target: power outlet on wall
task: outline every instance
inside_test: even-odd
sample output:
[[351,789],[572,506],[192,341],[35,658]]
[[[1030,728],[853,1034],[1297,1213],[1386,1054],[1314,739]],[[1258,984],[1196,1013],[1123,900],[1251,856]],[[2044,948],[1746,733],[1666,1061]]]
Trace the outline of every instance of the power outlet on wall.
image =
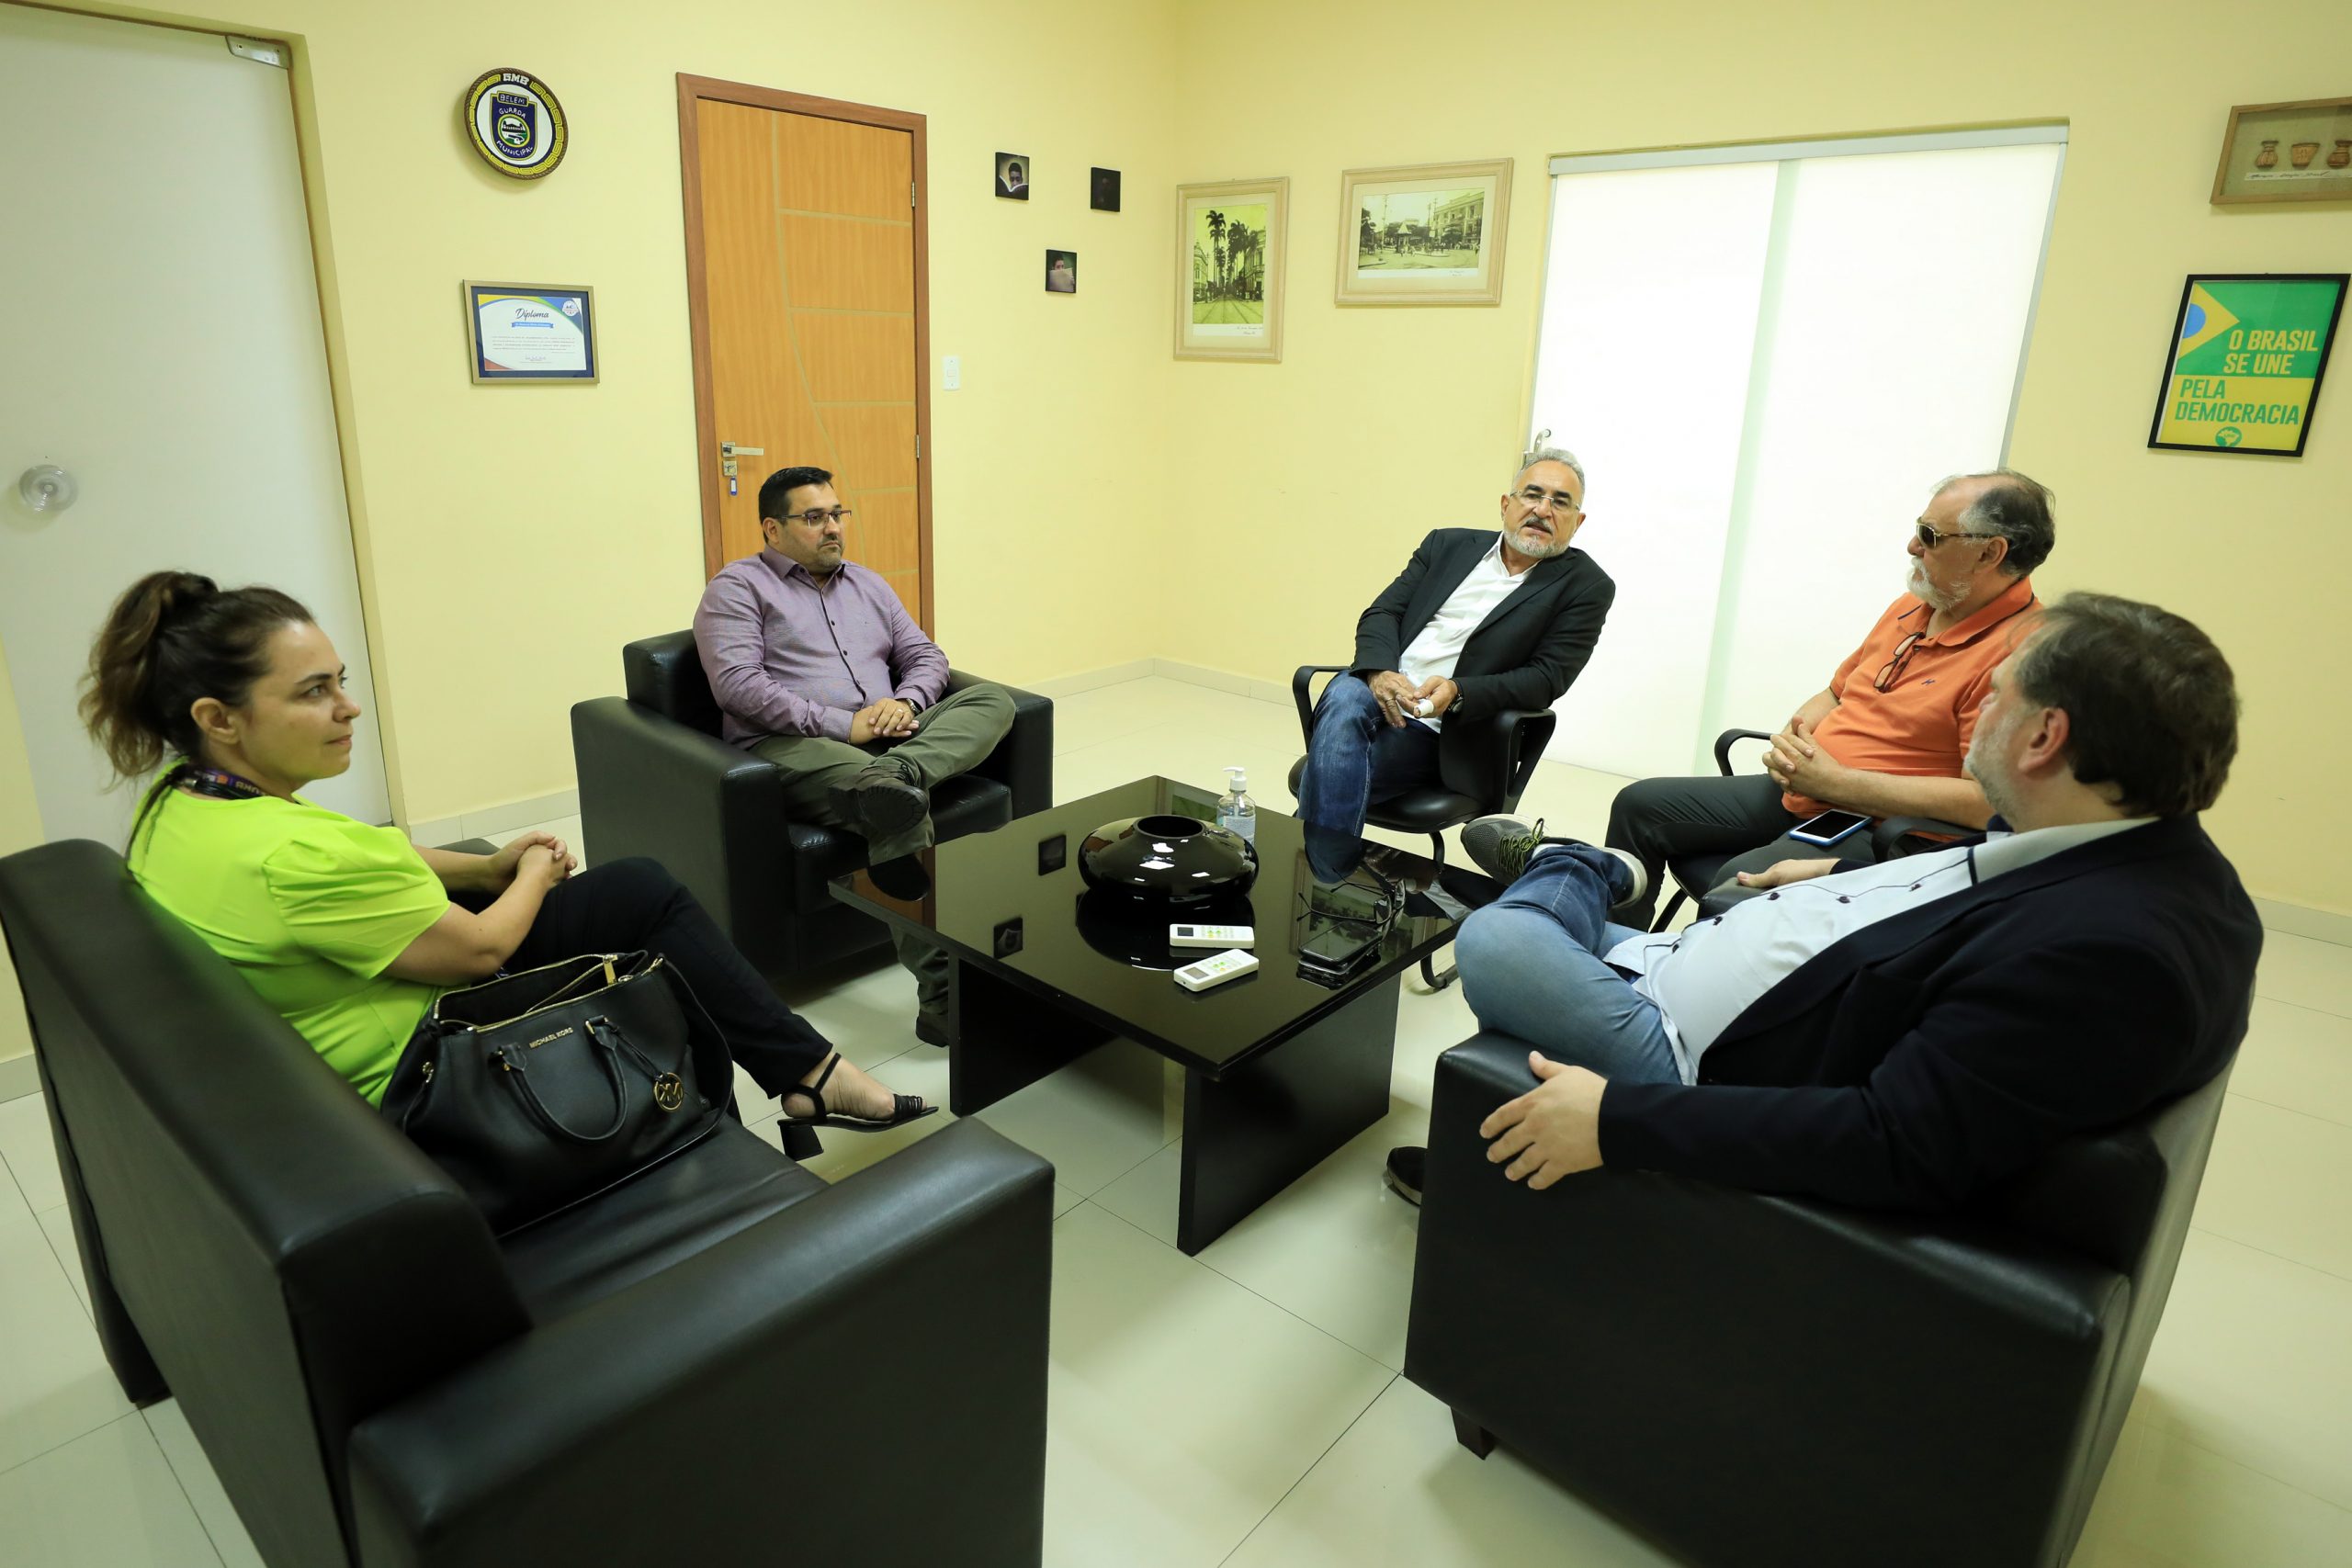
[[944,389],[952,391],[960,389],[961,372],[960,355],[950,355],[944,356],[942,363],[942,382]]

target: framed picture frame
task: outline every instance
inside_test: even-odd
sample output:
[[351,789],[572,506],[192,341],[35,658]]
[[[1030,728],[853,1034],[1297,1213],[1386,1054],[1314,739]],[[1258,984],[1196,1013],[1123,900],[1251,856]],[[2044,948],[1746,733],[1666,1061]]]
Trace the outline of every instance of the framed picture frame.
[[499,382],[595,382],[599,379],[595,307],[590,287],[499,283],[468,280],[461,285],[467,325],[470,379],[477,384]]
[[1289,179],[1279,177],[1179,186],[1176,265],[1176,358],[1273,363],[1281,361]]
[[2188,275],[2176,318],[2148,446],[2160,449],[2290,457],[2301,456],[2352,274]]
[[1501,293],[1513,160],[1351,169],[1341,175],[1337,300],[1341,305],[1498,305]]
[[2211,201],[2222,205],[2352,199],[2352,97],[2232,107]]

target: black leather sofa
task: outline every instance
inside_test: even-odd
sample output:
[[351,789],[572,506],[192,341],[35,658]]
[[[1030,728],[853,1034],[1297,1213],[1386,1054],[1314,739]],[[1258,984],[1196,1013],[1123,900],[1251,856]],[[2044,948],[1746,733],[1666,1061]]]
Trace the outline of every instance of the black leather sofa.
[[2044,1164],[1960,1214],[1934,1218],[1872,1213],[1657,1175],[1601,1169],[1532,1193],[1487,1163],[1476,1126],[1494,1107],[1531,1087],[1524,1042],[1495,1033],[1476,1035],[1439,1060],[1404,1374],[1453,1409],[1457,1438],[1482,1456],[1497,1440],[1591,1503],[1696,1564],[1752,1568],[2056,1568],[2072,1553],[2131,1404],[2173,1278],[2224,1093],[2226,1076],[2126,1125],[2064,1144]]
[[[693,891],[754,966],[773,979],[888,943],[885,925],[831,898],[825,884],[865,865],[865,841],[854,832],[784,818],[779,773],[772,764],[719,739],[721,717],[688,630],[632,642],[623,649],[626,698],[596,698],[575,705],[571,718],[583,837],[592,863],[643,854],[658,860]],[[1048,698],[1010,687],[1017,713],[1010,733],[980,767],[932,791],[933,829],[941,841],[992,829],[1052,805],[1053,711]],[[980,679],[955,671],[947,690],[958,690]]]
[[220,960],[139,891],[113,851],[66,841],[0,859],[0,918],[21,982],[99,1338],[128,1398],[142,1404],[175,1394],[265,1561],[277,1568],[487,1568],[491,1565],[791,1562],[1035,1565],[1042,1547],[1052,1168],[975,1122],[954,1125],[831,1189],[730,1120],[717,1137],[620,1190],[500,1243],[453,1184],[359,1098]]

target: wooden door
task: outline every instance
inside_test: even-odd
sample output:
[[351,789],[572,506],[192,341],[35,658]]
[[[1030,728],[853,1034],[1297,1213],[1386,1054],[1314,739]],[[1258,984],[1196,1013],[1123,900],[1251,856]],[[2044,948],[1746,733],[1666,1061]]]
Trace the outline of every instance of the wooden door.
[[[928,475],[920,455],[927,420],[922,117],[681,75],[681,113],[707,573],[761,548],[758,486],[775,468],[807,463],[833,471],[842,502],[855,513],[847,529],[847,558],[884,575],[924,628],[931,627]],[[724,472],[726,442],[760,451],[738,454],[732,485]]]

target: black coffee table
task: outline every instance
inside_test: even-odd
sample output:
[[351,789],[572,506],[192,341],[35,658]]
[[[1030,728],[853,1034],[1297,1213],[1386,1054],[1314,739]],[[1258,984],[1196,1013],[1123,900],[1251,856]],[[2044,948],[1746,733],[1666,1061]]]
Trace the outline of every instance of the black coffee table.
[[[1442,874],[1435,862],[1375,845],[1355,882],[1369,887],[1379,874],[1398,886],[1400,910],[1367,961],[1336,984],[1301,976],[1299,944],[1333,923],[1329,894],[1312,897],[1299,821],[1260,807],[1255,835],[1261,873],[1243,902],[1210,909],[1148,910],[1088,889],[1077,864],[1080,844],[1094,828],[1122,818],[1167,813],[1214,821],[1216,793],[1156,776],[1115,788],[922,852],[933,887],[917,902],[890,897],[863,871],[831,883],[832,896],[895,927],[932,935],[953,957],[956,1042],[951,1049],[951,1110],[967,1116],[1041,1078],[1114,1036],[1136,1041],[1186,1069],[1178,1245],[1192,1255],[1386,1112],[1402,974],[1451,938],[1455,923],[1427,895]],[[1180,987],[1171,970],[1205,954],[1169,949],[1164,939],[1171,919],[1254,926],[1259,971],[1204,993]],[[1444,897],[1475,905],[1492,888],[1473,874],[1448,873]]]

